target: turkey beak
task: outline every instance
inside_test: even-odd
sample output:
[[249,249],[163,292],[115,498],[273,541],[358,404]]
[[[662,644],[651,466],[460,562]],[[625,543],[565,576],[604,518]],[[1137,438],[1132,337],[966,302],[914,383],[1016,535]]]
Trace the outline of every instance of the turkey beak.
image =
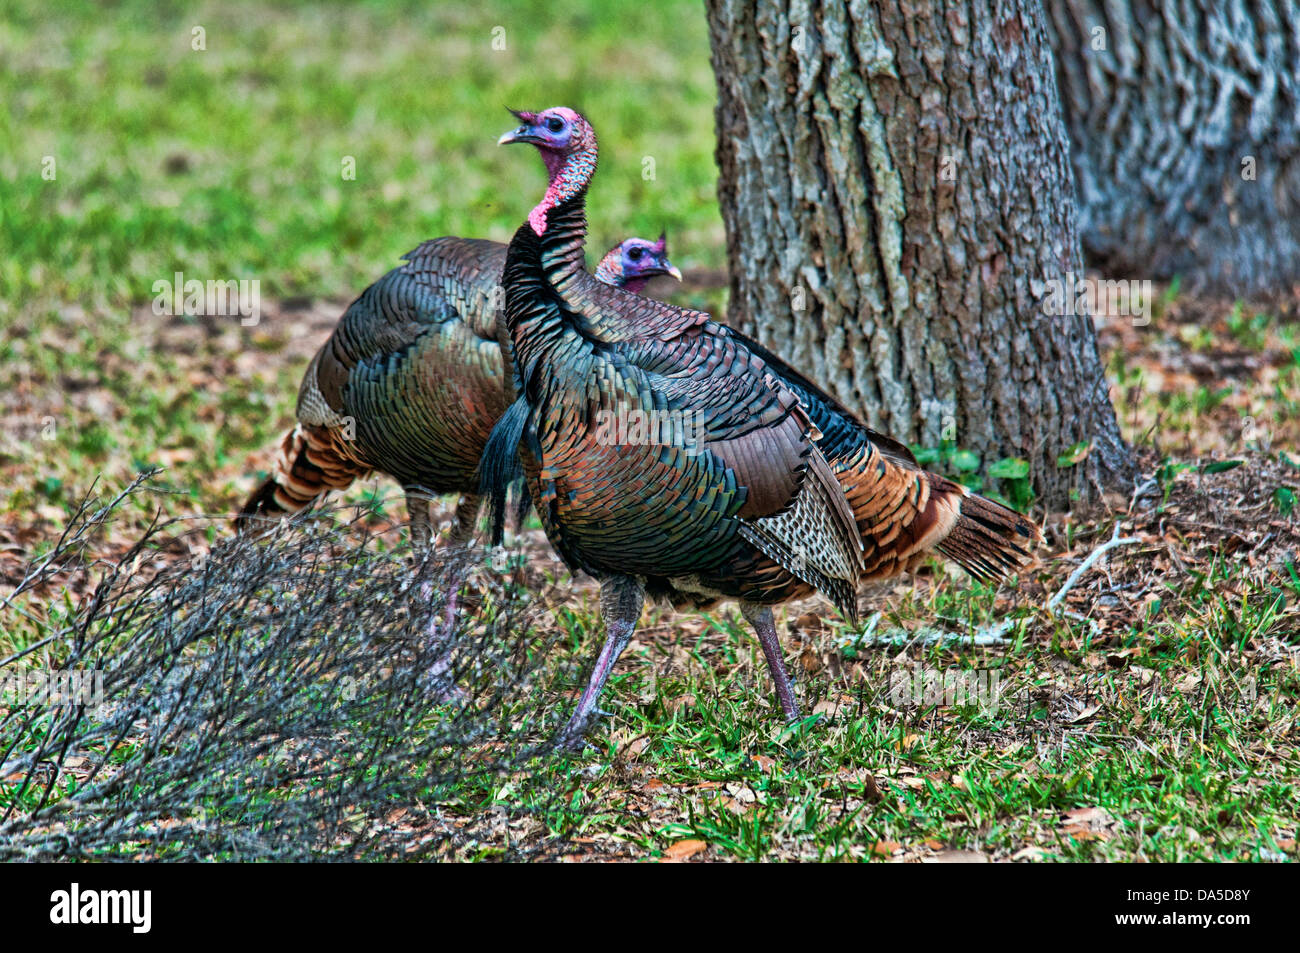
[[679,283],[683,281],[682,275],[679,269],[666,259],[662,259],[661,263],[665,273],[675,278]]
[[533,115],[511,109],[507,110],[520,121],[521,125],[515,129],[507,132],[499,138],[498,145],[523,142],[537,144],[542,139],[533,132]]

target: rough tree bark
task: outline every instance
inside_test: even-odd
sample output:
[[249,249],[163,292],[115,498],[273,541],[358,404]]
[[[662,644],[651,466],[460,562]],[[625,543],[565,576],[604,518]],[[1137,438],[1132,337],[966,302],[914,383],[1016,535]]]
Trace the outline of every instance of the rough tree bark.
[[1089,264],[1115,276],[1168,279],[1177,274],[1190,286],[1242,294],[1289,292],[1300,279],[1300,14],[1295,0],[1185,0],[1158,3],[1142,0],[1047,0],[1049,28],[1057,54],[1058,81],[1067,125],[1074,147],[1073,160],[1081,207],[1081,230]]
[[[1034,489],[1051,505],[1067,505],[1072,485],[1087,499],[1131,476],[1131,456],[1119,433],[1089,319],[1044,315],[1045,282],[1082,271],[1071,170],[1041,6],[1034,0],[711,0],[707,4],[719,98],[717,114],[719,189],[731,267],[730,321],[776,349],[885,433],[930,447],[949,439],[992,460],[1011,455],[1029,459]],[[1089,457],[1073,471],[1056,467],[1057,455],[1087,438],[1095,441]]]

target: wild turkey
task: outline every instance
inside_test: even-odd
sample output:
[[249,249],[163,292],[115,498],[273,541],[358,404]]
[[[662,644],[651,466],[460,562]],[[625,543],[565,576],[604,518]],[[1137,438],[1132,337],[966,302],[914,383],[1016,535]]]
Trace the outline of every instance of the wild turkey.
[[[646,594],[678,607],[710,605],[723,598],[736,598],[760,640],[786,719],[798,719],[798,707],[782,659],[770,606],[820,590],[851,618],[856,616],[856,588],[860,578],[889,575],[914,565],[927,551],[939,549],[981,576],[995,576],[1024,560],[1039,533],[1027,519],[919,467],[905,447],[862,426],[853,416],[770,353],[705,316],[598,285],[581,269],[585,226],[585,194],[598,160],[595,134],[583,116],[562,106],[539,113],[514,113],[522,124],[499,141],[533,143],[543,155],[549,174],[548,190],[511,241],[505,269],[506,327],[515,345],[520,396],[498,423],[484,453],[483,484],[498,505],[516,453],[547,535],[567,563],[600,579],[606,640],[586,689],[561,738],[567,746],[579,746],[614,663],[631,638]],[[697,429],[692,442],[681,428],[650,442],[620,444],[600,439],[601,422],[635,413],[689,419]]]
[[[391,475],[404,487],[416,551],[430,544],[429,498],[438,494],[461,493],[452,540],[463,543],[471,535],[479,506],[476,470],[487,435],[513,395],[499,340],[500,281],[507,247],[498,242],[447,237],[425,242],[403,258],[406,262],[371,285],[353,302],[309,366],[300,387],[296,427],[283,438],[271,475],[256,489],[235,520],[242,532],[260,520],[306,509],[327,491],[342,489],[374,470]],[[610,250],[596,267],[599,281],[639,291],[649,279],[659,275],[681,276],[667,258],[665,237],[655,241],[631,237]]]
[[647,283],[656,276],[669,275],[681,282],[682,278],[680,271],[668,260],[666,250],[666,233],[661,233],[660,237],[653,243],[641,238],[629,238],[606,253],[592,274],[597,281],[633,293],[641,293]]

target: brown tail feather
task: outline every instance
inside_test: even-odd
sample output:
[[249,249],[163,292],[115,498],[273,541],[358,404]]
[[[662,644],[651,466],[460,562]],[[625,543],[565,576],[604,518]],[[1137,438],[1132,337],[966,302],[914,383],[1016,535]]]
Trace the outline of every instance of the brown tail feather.
[[1010,509],[983,497],[973,494],[953,484],[963,494],[957,519],[951,531],[936,546],[938,551],[959,563],[972,574],[982,579],[994,581],[1019,568],[1030,559],[1033,549],[1042,539],[1041,533],[1032,521]]
[[865,545],[865,579],[884,578],[916,568],[933,550],[953,559],[979,578],[995,580],[1024,563],[1041,537],[1035,525],[1026,518],[943,477],[920,469],[916,464],[868,445],[852,456],[832,461]]
[[309,507],[330,490],[344,489],[357,479],[365,476],[371,470],[355,459],[341,442],[341,435],[328,428],[306,427],[300,424],[283,438],[277,455],[273,472],[252,494],[235,519],[236,530],[243,534],[255,528],[259,522],[298,512]]

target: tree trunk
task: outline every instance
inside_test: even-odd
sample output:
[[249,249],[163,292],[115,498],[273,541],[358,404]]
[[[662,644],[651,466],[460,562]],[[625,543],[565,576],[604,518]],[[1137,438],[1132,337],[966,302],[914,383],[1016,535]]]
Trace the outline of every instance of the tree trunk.
[[1058,80],[1067,127],[1074,146],[1073,160],[1081,207],[1081,230],[1089,264],[1110,274],[1167,279],[1179,274],[1189,286],[1239,294],[1286,292],[1300,280],[1300,11],[1293,0],[1184,0],[1176,4],[1134,0],[1047,0],[1049,28],[1057,54]]
[[[708,0],[708,12],[719,103],[717,110],[719,187],[731,268],[730,321],[780,352],[883,432],[928,447],[950,441],[981,453],[986,463],[1008,456],[1029,459],[1034,490],[1050,505],[1067,505],[1072,487],[1087,499],[1131,476],[1131,456],[1119,433],[1089,318],[1046,316],[1042,302],[1051,282],[1082,271],[1067,144],[1041,8],[1037,0],[850,0],[727,0]],[[1093,450],[1076,469],[1058,469],[1057,455],[1090,438]]]

